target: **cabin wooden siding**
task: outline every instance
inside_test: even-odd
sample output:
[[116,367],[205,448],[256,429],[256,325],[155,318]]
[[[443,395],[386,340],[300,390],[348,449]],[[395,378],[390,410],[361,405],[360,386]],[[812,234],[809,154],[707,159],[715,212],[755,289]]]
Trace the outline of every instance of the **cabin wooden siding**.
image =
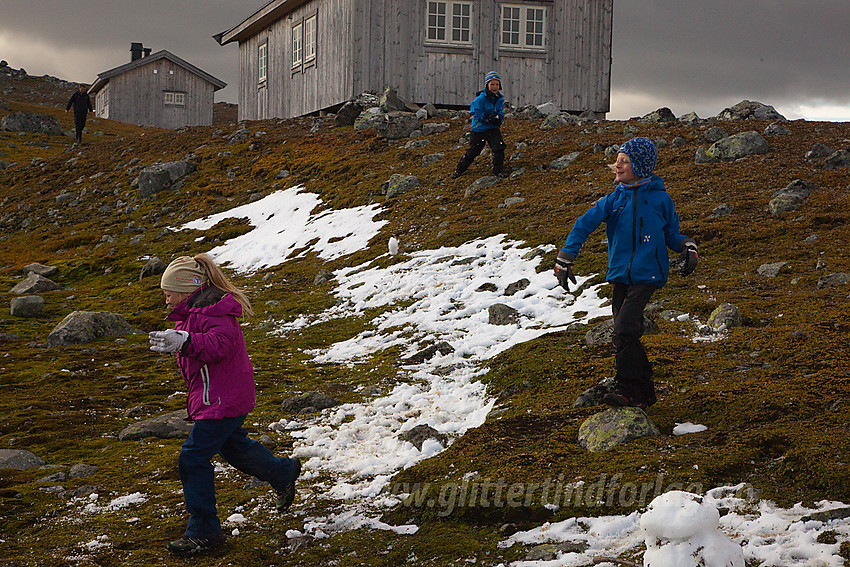
[[[428,45],[427,38],[427,0],[314,0],[302,3],[261,31],[239,41],[240,61],[239,119],[256,119],[299,116],[331,108],[363,92],[395,87],[402,96],[420,104],[432,102],[438,105],[466,106],[483,86],[483,76],[492,69],[501,74],[505,99],[515,106],[553,101],[564,110],[577,112],[589,110],[602,114],[610,110],[610,79],[613,0],[472,0],[471,39],[470,47]],[[547,8],[546,46],[538,52],[500,48],[500,20],[502,3]],[[314,14],[317,18],[316,64],[292,72],[292,26]],[[268,42],[268,78],[262,86],[258,81],[258,49],[262,42]]]
[[[109,119],[140,125],[174,129],[192,125],[211,125],[213,114],[214,86],[209,82],[166,59],[160,59],[151,63],[112,77],[109,81]],[[164,92],[185,93],[184,105],[165,105]]]

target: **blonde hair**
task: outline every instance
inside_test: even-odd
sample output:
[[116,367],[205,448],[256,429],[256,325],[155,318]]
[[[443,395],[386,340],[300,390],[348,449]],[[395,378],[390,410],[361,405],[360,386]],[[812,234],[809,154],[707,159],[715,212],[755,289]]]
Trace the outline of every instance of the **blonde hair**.
[[204,271],[208,279],[210,284],[226,292],[231,293],[236,300],[242,305],[244,312],[248,315],[254,314],[249,300],[243,290],[237,287],[229,280],[221,269],[208,254],[202,253],[192,257]]

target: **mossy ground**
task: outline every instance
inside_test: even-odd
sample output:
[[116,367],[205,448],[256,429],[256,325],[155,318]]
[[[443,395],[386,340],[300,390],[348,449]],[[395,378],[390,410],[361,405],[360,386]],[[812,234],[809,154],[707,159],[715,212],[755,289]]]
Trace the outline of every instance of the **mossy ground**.
[[[448,175],[464,149],[465,121],[452,121],[450,131],[428,137],[431,145],[416,150],[325,121],[311,134],[315,118],[248,123],[252,136],[237,145],[226,142],[235,125],[167,132],[97,120],[83,147],[71,148],[68,139],[0,132],[0,149],[16,166],[0,172],[0,307],[8,311],[0,320],[0,447],[29,449],[55,465],[91,464],[100,467],[92,478],[61,482],[64,489],[98,485],[101,505],[118,496],[142,491],[147,502],[112,514],[87,514],[45,489],[56,484],[36,482],[54,470],[0,471],[0,560],[15,565],[183,565],[163,551],[166,542],[182,534],[184,517],[176,468],[179,440],[117,441],[126,409],[143,403],[164,411],[182,407],[181,384],[172,360],[150,354],[144,334],[68,348],[44,349],[46,335],[66,314],[75,309],[117,312],[142,331],[164,327],[165,312],[156,278],[138,279],[147,257],[201,252],[247,228],[231,220],[206,232],[161,230],[248,202],[254,192],[263,195],[299,183],[321,196],[323,207],[340,208],[379,202],[388,224],[369,247],[349,257],[326,263],[312,254],[235,280],[249,290],[257,313],[245,328],[258,384],[258,406],[247,421],[252,435],[261,436],[280,415],[281,400],[317,388],[347,402],[361,399],[356,386],[376,384],[387,391],[400,377],[393,350],[353,367],[314,364],[304,352],[349,338],[368,327],[370,316],[321,324],[282,336],[267,333],[274,323],[321,312],[334,304],[333,283],[312,285],[317,270],[356,265],[384,254],[388,235],[395,234],[406,251],[446,246],[501,233],[534,245],[562,243],[573,220],[612,187],[604,155],[591,150],[593,143],[617,144],[634,135],[685,139],[685,145],[661,149],[659,171],[675,201],[684,232],[699,241],[700,269],[687,280],[675,275],[653,300],[704,321],[719,302],[737,303],[746,323],[717,342],[693,342],[691,325],[660,321],[660,332],[643,339],[655,367],[660,401],[648,413],[664,435],[631,443],[602,454],[587,453],[575,443],[580,423],[599,408],[573,409],[572,402],[585,389],[613,371],[611,349],[584,347],[584,330],[556,332],[515,347],[492,360],[484,380],[498,404],[486,423],[454,441],[446,451],[396,475],[398,486],[432,483],[432,504],[401,506],[384,517],[391,523],[417,522],[421,529],[413,536],[360,528],[289,550],[285,530],[302,528],[305,518],[334,512],[334,506],[306,488],[292,514],[276,515],[266,489],[244,489],[245,478],[232,471],[218,477],[220,515],[251,510],[251,522],[222,550],[192,561],[196,565],[303,565],[494,564],[521,558],[521,550],[497,548],[504,523],[525,527],[577,515],[618,514],[641,508],[640,498],[575,497],[555,511],[545,507],[543,486],[584,481],[584,491],[603,479],[655,490],[655,484],[710,487],[745,482],[782,505],[828,499],[850,502],[849,455],[848,287],[817,289],[817,279],[830,272],[849,272],[847,211],[850,206],[850,169],[826,170],[802,156],[816,142],[844,148],[850,133],[846,124],[790,122],[791,135],[769,137],[773,152],[723,164],[693,165],[696,149],[707,146],[700,127],[608,122],[541,131],[536,122],[508,121],[503,130],[512,156],[519,141],[527,145],[509,167],[527,169],[524,175],[464,198],[464,188],[489,169],[489,157],[478,158],[465,178],[450,180]],[[43,294],[47,302],[42,318],[20,319],[9,317],[10,289],[24,277],[20,269],[30,261],[59,266],[62,290]],[[527,505],[456,505],[448,512],[433,495],[469,480],[522,485],[532,494]],[[143,165],[191,157],[199,166],[181,189],[144,201],[132,186],[134,157]],[[772,194],[797,177],[819,186],[798,211],[775,219],[765,211]],[[605,272],[604,230],[590,239],[576,267],[582,273]],[[379,187],[393,172],[418,175],[421,186],[388,202]],[[70,129],[70,117],[59,109],[8,100],[11,111],[34,110],[54,114]],[[564,172],[544,168],[551,160],[578,149],[582,155]],[[672,437],[673,425],[687,420],[708,426],[704,433]],[[762,263],[788,261],[778,278],[765,278],[755,271]],[[727,133],[765,129],[765,122],[721,123]],[[422,155],[444,151],[445,160],[423,168]],[[721,202],[733,206],[730,216],[713,218],[708,215]],[[76,194],[80,204],[57,204],[63,190]],[[293,439],[279,435],[274,449],[286,453]],[[82,545],[104,535],[110,545],[91,549]],[[500,208],[506,197],[524,196],[524,203]],[[292,176],[277,181],[282,168]]]

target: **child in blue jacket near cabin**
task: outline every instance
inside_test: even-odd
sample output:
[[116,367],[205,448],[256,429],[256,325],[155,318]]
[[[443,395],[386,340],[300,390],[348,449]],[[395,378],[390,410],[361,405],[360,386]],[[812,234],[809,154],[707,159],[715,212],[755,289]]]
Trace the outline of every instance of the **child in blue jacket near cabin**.
[[573,263],[586,239],[602,222],[606,223],[608,242],[608,270],[606,278],[613,286],[612,308],[613,312],[616,375],[614,388],[602,399],[607,404],[613,406],[633,406],[645,408],[656,402],[651,366],[640,340],[643,333],[643,311],[653,293],[667,282],[669,270],[667,248],[681,253],[679,257],[681,275],[686,276],[693,272],[698,262],[697,243],[679,232],[679,220],[672,199],[665,189],[663,179],[652,173],[657,161],[657,151],[651,140],[639,137],[628,141],[620,147],[613,169],[618,183],[614,191],[599,200],[577,220],[555,262],[555,275],[563,288],[569,291],[569,282],[576,283],[572,270]]
[[499,177],[506,177],[503,171],[504,155],[506,147],[499,128],[504,118],[504,98],[501,92],[501,80],[499,74],[493,70],[486,74],[484,82],[485,88],[479,92],[470,105],[470,112],[472,119],[470,145],[460,160],[452,176],[453,180],[462,175],[484,148],[485,142],[489,145],[493,154],[493,175]]

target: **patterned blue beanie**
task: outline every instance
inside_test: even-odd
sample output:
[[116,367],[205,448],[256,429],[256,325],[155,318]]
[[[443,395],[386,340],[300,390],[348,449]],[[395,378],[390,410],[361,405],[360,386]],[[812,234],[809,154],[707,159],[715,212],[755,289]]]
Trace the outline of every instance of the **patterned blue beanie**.
[[647,178],[652,174],[657,162],[657,151],[655,146],[652,141],[644,137],[638,137],[630,140],[625,143],[619,148],[618,153],[624,153],[629,157],[634,174],[640,178]]
[[485,76],[484,84],[485,90],[490,81],[494,80],[498,80],[501,86],[501,79],[499,74],[495,71],[489,71]]

